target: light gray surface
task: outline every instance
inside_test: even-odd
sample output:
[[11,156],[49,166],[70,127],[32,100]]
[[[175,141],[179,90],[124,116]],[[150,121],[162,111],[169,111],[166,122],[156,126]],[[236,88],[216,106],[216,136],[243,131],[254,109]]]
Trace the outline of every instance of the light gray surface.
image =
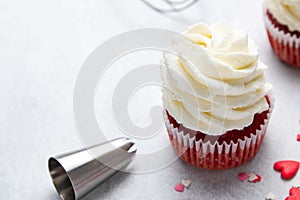
[[[200,0],[197,5],[177,15],[165,16],[156,13],[137,0],[113,0],[109,1],[89,0],[61,0],[45,1],[31,0],[25,1],[17,0],[7,1],[1,0],[0,5],[0,145],[0,199],[59,199],[50,184],[46,164],[48,156],[82,147],[75,130],[72,111],[72,93],[77,74],[81,65],[92,50],[111,36],[121,32],[144,27],[166,28],[182,32],[187,26],[200,21],[210,23],[223,18],[227,19],[233,26],[245,29],[260,48],[261,58],[269,67],[267,78],[274,86],[276,104],[269,129],[261,150],[254,160],[239,168],[223,171],[207,171],[194,168],[178,160],[170,166],[154,173],[136,175],[121,173],[117,174],[85,198],[87,200],[104,199],[263,199],[271,190],[280,199],[286,197],[293,180],[300,180],[300,173],[291,181],[281,181],[279,174],[272,170],[272,165],[278,159],[300,159],[300,144],[295,141],[296,134],[300,132],[300,125],[297,121],[300,117],[300,70],[289,67],[278,60],[271,51],[264,29],[261,1],[231,0]],[[256,172],[262,175],[263,181],[257,184],[241,183],[235,176],[242,171]],[[192,186],[183,193],[176,193],[172,187],[184,177],[192,180]]]

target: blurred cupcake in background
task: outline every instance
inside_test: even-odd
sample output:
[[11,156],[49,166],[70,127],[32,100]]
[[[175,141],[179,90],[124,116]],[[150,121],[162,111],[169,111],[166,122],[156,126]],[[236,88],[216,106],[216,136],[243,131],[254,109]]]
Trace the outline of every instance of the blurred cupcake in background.
[[264,3],[264,7],[265,23],[269,40],[274,51],[280,59],[287,63],[296,67],[300,67],[300,0],[266,0]]
[[270,93],[273,87],[265,80],[264,71],[268,68],[258,58],[258,50],[254,43],[244,31],[231,28],[226,22],[220,22],[212,25],[198,24],[189,28],[182,37],[175,37],[172,43],[172,53],[168,52],[163,55],[161,70],[162,81],[164,85],[162,92],[163,103],[165,110],[165,122],[170,140],[176,152],[184,161],[198,167],[208,169],[226,169],[238,166],[253,158],[258,151],[264,137],[272,110],[273,102]]

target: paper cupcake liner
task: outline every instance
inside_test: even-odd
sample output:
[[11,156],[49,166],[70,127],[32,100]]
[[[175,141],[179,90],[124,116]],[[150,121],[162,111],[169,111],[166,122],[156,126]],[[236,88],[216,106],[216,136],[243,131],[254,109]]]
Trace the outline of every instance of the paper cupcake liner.
[[187,133],[180,131],[171,124],[165,111],[164,118],[166,127],[168,132],[169,138],[177,154],[182,160],[195,166],[201,168],[215,170],[227,169],[237,167],[250,160],[255,156],[259,149],[266,133],[267,128],[269,121],[273,108],[274,99],[268,95],[270,98],[270,108],[264,123],[260,125],[260,130],[256,130],[256,132],[250,134],[250,137],[245,136],[244,139],[238,139],[236,143],[232,141],[228,144],[224,142],[220,144],[216,142],[212,144],[210,141],[196,140],[196,136],[192,137]]
[[300,67],[300,38],[295,35],[296,34],[286,33],[275,26],[266,14],[267,13],[265,10],[265,23],[269,40],[272,47],[274,51],[280,59],[287,63],[296,67]]

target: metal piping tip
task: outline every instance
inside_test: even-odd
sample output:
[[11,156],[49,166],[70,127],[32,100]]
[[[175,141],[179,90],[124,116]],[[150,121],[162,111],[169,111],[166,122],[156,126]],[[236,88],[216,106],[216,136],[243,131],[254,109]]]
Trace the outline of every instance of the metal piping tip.
[[57,192],[62,200],[77,200],[81,198],[91,191],[119,170],[125,168],[134,158],[137,151],[136,144],[131,140],[127,138],[119,138],[97,145],[88,148],[70,152],[57,156],[49,158],[48,165],[50,175]]

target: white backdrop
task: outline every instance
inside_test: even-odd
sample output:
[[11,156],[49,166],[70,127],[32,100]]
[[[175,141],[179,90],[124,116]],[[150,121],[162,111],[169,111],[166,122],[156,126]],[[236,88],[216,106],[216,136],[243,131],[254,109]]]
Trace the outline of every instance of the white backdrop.
[[[262,1],[242,0],[200,0],[195,6],[175,15],[162,15],[145,6],[140,0],[60,0],[47,1],[31,0],[14,0],[8,1],[0,0],[0,7],[0,153],[0,199],[41,199],[59,199],[51,185],[47,170],[47,158],[52,155],[82,147],[74,127],[72,108],[72,94],[77,74],[86,57],[101,43],[112,36],[122,32],[144,27],[165,28],[181,32],[188,26],[198,22],[212,23],[220,19],[227,19],[233,26],[247,30],[260,49],[260,59],[269,66],[267,78],[273,84],[276,102],[268,132],[260,151],[254,160],[238,168],[225,171],[208,171],[197,169],[185,164],[179,160],[163,170],[152,173],[139,175],[120,173],[110,179],[85,198],[90,200],[103,199],[256,199],[263,199],[271,191],[280,199],[286,197],[293,181],[281,181],[279,173],[273,171],[272,166],[275,161],[283,159],[300,159],[300,143],[296,143],[296,134],[300,132],[300,125],[297,121],[300,117],[300,69],[291,68],[279,61],[272,52],[267,39],[263,24]],[[262,182],[256,184],[242,183],[236,178],[237,174],[243,171],[259,173],[263,178]],[[192,179],[192,186],[183,193],[176,193],[173,188],[183,178]],[[300,180],[300,173],[293,180]]]

